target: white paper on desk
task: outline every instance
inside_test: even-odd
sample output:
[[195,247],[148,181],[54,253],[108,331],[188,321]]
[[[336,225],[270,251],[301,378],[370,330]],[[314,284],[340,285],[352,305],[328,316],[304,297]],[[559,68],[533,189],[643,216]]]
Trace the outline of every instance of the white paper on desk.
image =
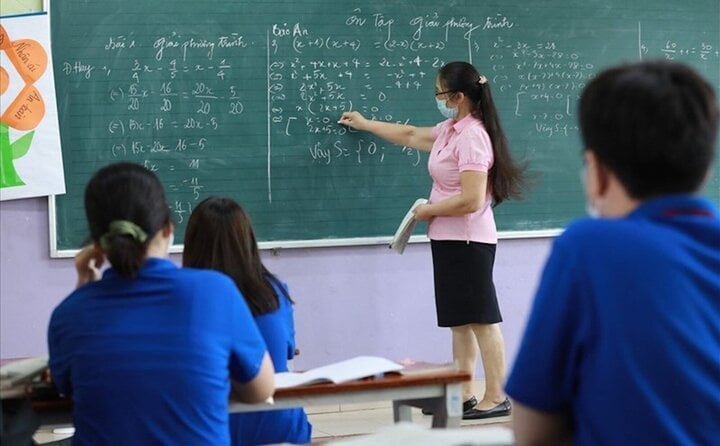
[[303,372],[289,372],[277,373],[275,376],[275,387],[276,389],[323,382],[327,382],[340,383],[377,375],[388,372],[400,371],[404,366],[384,358],[371,356],[361,356],[343,361],[316,368]]
[[11,387],[23,381],[30,380],[44,371],[48,365],[48,357],[34,357],[10,362],[10,363],[0,366],[0,386],[2,389]]
[[407,359],[399,362],[403,365],[403,369],[399,371],[400,374],[406,376],[414,376],[432,374],[457,370],[459,370],[458,366],[453,362],[439,363],[434,363],[422,361],[415,361]]
[[414,212],[417,207],[428,202],[427,199],[421,198],[415,201],[406,214],[397,229],[394,235],[389,247],[402,255],[404,251],[417,223]]

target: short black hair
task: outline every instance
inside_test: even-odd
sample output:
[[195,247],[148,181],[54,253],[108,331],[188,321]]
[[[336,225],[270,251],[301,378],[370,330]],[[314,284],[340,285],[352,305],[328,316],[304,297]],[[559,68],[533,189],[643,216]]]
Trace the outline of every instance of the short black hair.
[[610,169],[624,186],[632,198],[645,199],[655,196],[678,193],[693,193],[700,189],[715,157],[715,147],[718,129],[718,106],[716,96],[710,84],[688,66],[679,63],[661,60],[653,60],[612,67],[602,72],[588,83],[580,98],[579,110],[581,131],[585,149],[594,152],[600,162]]

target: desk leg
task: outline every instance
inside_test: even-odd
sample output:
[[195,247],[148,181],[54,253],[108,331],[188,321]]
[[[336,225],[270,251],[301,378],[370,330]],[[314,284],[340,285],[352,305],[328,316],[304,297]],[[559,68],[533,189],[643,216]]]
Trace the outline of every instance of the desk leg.
[[412,417],[411,406],[408,405],[401,401],[393,401],[393,415],[395,423],[402,422],[412,422]]
[[462,396],[461,385],[458,383],[450,383],[445,386],[445,397],[443,403],[443,408],[434,413],[432,421],[432,428],[453,427],[460,427],[462,416]]

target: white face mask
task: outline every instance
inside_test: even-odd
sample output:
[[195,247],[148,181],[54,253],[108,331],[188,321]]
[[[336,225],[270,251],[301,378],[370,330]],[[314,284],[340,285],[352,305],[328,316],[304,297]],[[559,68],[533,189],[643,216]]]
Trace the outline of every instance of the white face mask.
[[[585,209],[587,215],[592,218],[598,218],[602,215],[596,206],[595,201],[591,201],[586,198]],[[580,178],[584,189],[587,189],[587,181],[586,177],[587,173],[587,166],[582,166],[580,173]]]
[[592,218],[599,218],[601,215],[598,209],[590,202],[586,202],[586,204],[585,209],[588,216]]
[[169,236],[168,245],[167,250],[168,248],[168,255],[170,252],[170,250],[174,243],[174,229]]
[[440,113],[446,118],[451,119],[455,119],[458,112],[457,108],[449,108],[447,105],[447,100],[441,100],[436,98],[437,107]]

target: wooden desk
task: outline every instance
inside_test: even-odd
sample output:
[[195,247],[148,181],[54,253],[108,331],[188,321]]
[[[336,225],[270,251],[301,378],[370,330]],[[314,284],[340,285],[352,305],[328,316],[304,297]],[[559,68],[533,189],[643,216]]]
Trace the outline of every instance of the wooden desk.
[[[325,405],[369,402],[376,401],[392,401],[394,422],[412,421],[411,407],[427,408],[433,411],[432,427],[459,427],[462,417],[462,400],[461,383],[470,379],[470,375],[465,372],[452,370],[406,376],[395,373],[387,374],[381,377],[369,378],[338,384],[326,383],[279,389],[275,392],[274,403],[248,404],[230,401],[229,412],[245,412]],[[38,398],[33,400],[33,406],[40,416],[44,424],[63,424],[71,423],[71,401],[67,399],[54,399],[46,400]]]
[[382,377],[369,378],[338,384],[326,383],[279,389],[275,392],[273,404],[244,404],[231,401],[230,412],[242,412],[345,403],[357,403],[377,401],[392,401],[394,422],[412,421],[411,407],[427,408],[433,411],[432,427],[459,427],[462,417],[462,400],[461,383],[470,379],[470,375],[465,372],[454,370],[413,375],[387,374]]

